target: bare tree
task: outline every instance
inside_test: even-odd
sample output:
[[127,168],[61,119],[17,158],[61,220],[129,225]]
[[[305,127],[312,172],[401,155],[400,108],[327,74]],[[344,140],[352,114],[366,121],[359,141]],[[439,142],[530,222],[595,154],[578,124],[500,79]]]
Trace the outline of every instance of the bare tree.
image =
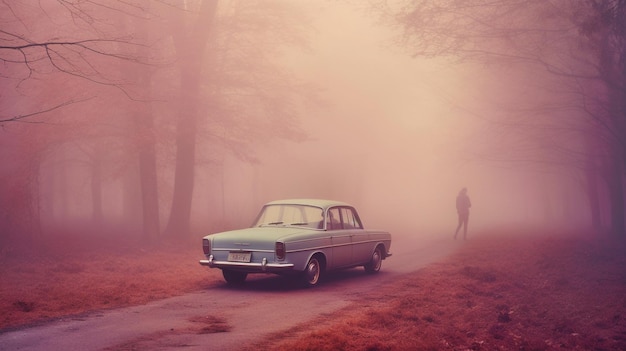
[[[254,146],[278,138],[292,140],[304,137],[298,127],[298,112],[297,101],[302,100],[305,95],[314,96],[308,87],[301,85],[273,62],[273,57],[282,46],[302,43],[300,35],[303,23],[298,16],[299,9],[283,1],[249,1],[238,1],[204,2],[197,12],[179,14],[177,32],[182,36],[175,39],[178,60],[186,62],[180,72],[180,101],[184,101],[177,120],[177,134],[176,175],[173,200],[166,235],[183,237],[188,235],[195,174],[200,159],[220,159],[224,153],[232,153],[246,161],[254,161]],[[188,28],[201,28],[194,31]]]
[[[0,33],[0,61],[4,65],[0,75],[4,91],[12,90],[25,95],[37,81],[45,84],[55,79],[61,74],[96,85],[112,87],[131,97],[125,86],[131,82],[111,69],[120,61],[132,63],[144,63],[144,58],[136,55],[135,47],[144,45],[110,27],[103,19],[112,13],[138,17],[144,9],[129,2],[116,1],[106,8],[95,3],[85,2],[50,1],[37,3],[21,2],[1,2],[0,7],[0,22],[2,26]],[[42,101],[33,102],[24,112],[13,115],[0,112],[0,123],[20,121],[48,113],[87,99],[86,97],[60,96],[58,102]]]
[[[7,199],[17,193],[23,194],[21,202],[27,201],[28,205],[2,204],[3,211],[9,216],[0,224],[2,236],[13,234],[24,238],[33,237],[39,226],[38,217],[26,213],[39,213],[40,206],[39,177],[41,166],[58,148],[70,141],[80,146],[92,163],[93,168],[91,185],[93,220],[102,220],[101,185],[103,174],[101,163],[103,151],[97,146],[103,135],[95,135],[84,127],[94,122],[93,115],[101,115],[82,108],[94,108],[100,94],[107,89],[123,95],[127,99],[137,99],[129,87],[134,83],[118,73],[120,64],[143,65],[147,62],[137,54],[137,48],[146,46],[121,33],[105,19],[107,15],[141,16],[143,9],[128,2],[114,2],[105,7],[92,2],[51,1],[34,3],[25,1],[0,3],[0,62],[3,66],[0,70],[0,91],[3,101],[0,107],[0,124],[5,148],[23,153],[24,157],[14,160],[22,181],[18,186],[5,181],[1,188]],[[26,215],[35,225],[16,225],[16,220]],[[22,142],[32,139],[26,149]],[[3,163],[9,159],[3,156]]]
[[[15,138],[4,138],[7,147],[20,147],[26,138],[35,136],[37,148],[19,163],[32,171],[47,161],[62,159],[45,171],[63,180],[71,169],[80,168],[81,184],[90,185],[87,200],[66,182],[43,181],[46,196],[59,198],[45,199],[44,205],[50,207],[79,202],[81,212],[88,211],[91,203],[91,218],[106,223],[108,213],[123,211],[142,219],[144,239],[156,238],[160,230],[160,214],[169,204],[169,173],[174,168],[173,197],[165,233],[180,239],[190,232],[190,218],[198,161],[220,159],[224,153],[232,153],[248,161],[254,158],[254,145],[280,138],[299,139],[297,99],[309,90],[277,67],[273,56],[281,46],[294,44],[295,26],[301,25],[293,4],[283,1],[221,1],[185,1],[163,1],[146,3],[142,1],[116,1],[109,3],[61,0],[40,3],[14,2],[0,4],[0,59],[4,65],[0,75],[2,97],[14,96],[10,103],[0,105],[0,124],[4,121],[4,132],[17,133]],[[124,193],[123,204],[110,202],[111,194],[104,189],[121,179],[138,191],[114,190]],[[37,191],[39,183],[19,184],[25,194]],[[31,193],[30,203],[35,209],[41,194]],[[10,178],[12,170],[0,168],[0,178]],[[33,173],[20,179],[37,179],[39,173]],[[0,194],[11,193],[11,189],[0,186]],[[69,216],[69,211],[49,211]],[[27,162],[34,162],[34,167],[26,167]],[[135,210],[125,208],[130,202]],[[16,216],[25,210],[15,209]]]
[[[202,1],[197,12],[179,11],[176,19],[174,19],[172,32],[177,55],[182,62],[180,70],[180,93],[179,98],[185,108],[179,112],[176,139],[176,162],[173,200],[168,225],[166,229],[166,235],[171,236],[178,235],[187,236],[190,230],[189,226],[194,185],[196,144],[201,92],[201,79],[203,71],[203,62],[212,32],[213,34],[218,0]],[[189,13],[196,14],[195,18],[187,18]]]
[[[476,0],[465,1],[444,0],[440,1],[401,1],[400,5],[384,6],[377,3],[377,9],[382,9],[390,23],[402,32],[398,43],[412,55],[430,57],[451,57],[460,62],[471,61],[490,64],[502,64],[547,73],[535,75],[550,83],[548,96],[554,97],[556,91],[559,98],[547,104],[543,102],[527,110],[533,115],[516,113],[516,120],[499,121],[511,134],[516,129],[523,138],[540,136],[539,141],[532,143],[537,150],[526,155],[537,160],[555,162],[572,170],[586,170],[593,222],[598,225],[598,196],[594,189],[598,177],[594,176],[599,170],[607,182],[611,208],[612,230],[617,233],[624,234],[624,200],[623,179],[625,167],[626,121],[625,99],[626,75],[625,14],[626,2],[622,0],[556,1],[522,1],[510,0],[491,2]],[[553,140],[564,140],[573,136],[578,142],[556,143]],[[536,123],[538,113],[544,118]],[[547,153],[553,155],[552,159],[545,159]]]

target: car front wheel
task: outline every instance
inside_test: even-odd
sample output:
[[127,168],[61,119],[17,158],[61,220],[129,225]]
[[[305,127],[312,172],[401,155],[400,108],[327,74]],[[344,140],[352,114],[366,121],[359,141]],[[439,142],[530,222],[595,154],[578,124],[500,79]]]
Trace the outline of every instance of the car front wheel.
[[224,269],[223,271],[222,269],[223,276],[227,283],[232,284],[242,284],[245,280],[247,276],[247,273],[238,271],[228,270]]
[[369,273],[375,273],[379,271],[381,267],[382,263],[382,252],[380,247],[376,247],[372,255],[370,262],[364,265],[365,271]]
[[321,275],[321,271],[322,269],[319,261],[316,257],[312,257],[307,264],[303,273],[303,281],[305,285],[310,287],[317,285],[320,279]]

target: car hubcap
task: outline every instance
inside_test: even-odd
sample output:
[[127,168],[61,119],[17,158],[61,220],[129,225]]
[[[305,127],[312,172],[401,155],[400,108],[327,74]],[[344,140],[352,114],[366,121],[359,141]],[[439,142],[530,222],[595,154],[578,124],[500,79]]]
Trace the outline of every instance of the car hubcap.
[[316,284],[319,278],[320,270],[318,261],[315,259],[313,259],[308,263],[307,268],[307,282],[311,285],[312,285]]
[[378,271],[380,269],[381,263],[381,256],[379,250],[375,250],[375,251],[372,258],[373,267],[375,271]]

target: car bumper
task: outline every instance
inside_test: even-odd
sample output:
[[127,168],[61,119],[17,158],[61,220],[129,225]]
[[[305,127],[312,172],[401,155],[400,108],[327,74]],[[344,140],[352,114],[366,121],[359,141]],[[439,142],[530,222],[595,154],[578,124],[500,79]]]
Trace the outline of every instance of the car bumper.
[[294,264],[288,263],[270,263],[264,258],[261,263],[246,263],[242,262],[220,261],[215,261],[212,255],[210,255],[207,260],[200,260],[198,264],[212,268],[229,269],[251,273],[258,272],[262,272],[277,273],[290,271],[294,269]]

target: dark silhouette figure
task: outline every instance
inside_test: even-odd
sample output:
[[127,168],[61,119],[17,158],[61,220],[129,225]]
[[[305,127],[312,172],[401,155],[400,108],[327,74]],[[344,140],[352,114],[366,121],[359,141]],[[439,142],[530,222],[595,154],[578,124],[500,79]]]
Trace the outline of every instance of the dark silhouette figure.
[[469,210],[471,206],[471,202],[469,197],[467,194],[467,188],[463,188],[459,193],[456,198],[456,207],[458,215],[458,225],[455,232],[454,238],[455,240],[462,225],[464,234],[463,238],[466,239],[467,232],[467,228],[469,217]]

